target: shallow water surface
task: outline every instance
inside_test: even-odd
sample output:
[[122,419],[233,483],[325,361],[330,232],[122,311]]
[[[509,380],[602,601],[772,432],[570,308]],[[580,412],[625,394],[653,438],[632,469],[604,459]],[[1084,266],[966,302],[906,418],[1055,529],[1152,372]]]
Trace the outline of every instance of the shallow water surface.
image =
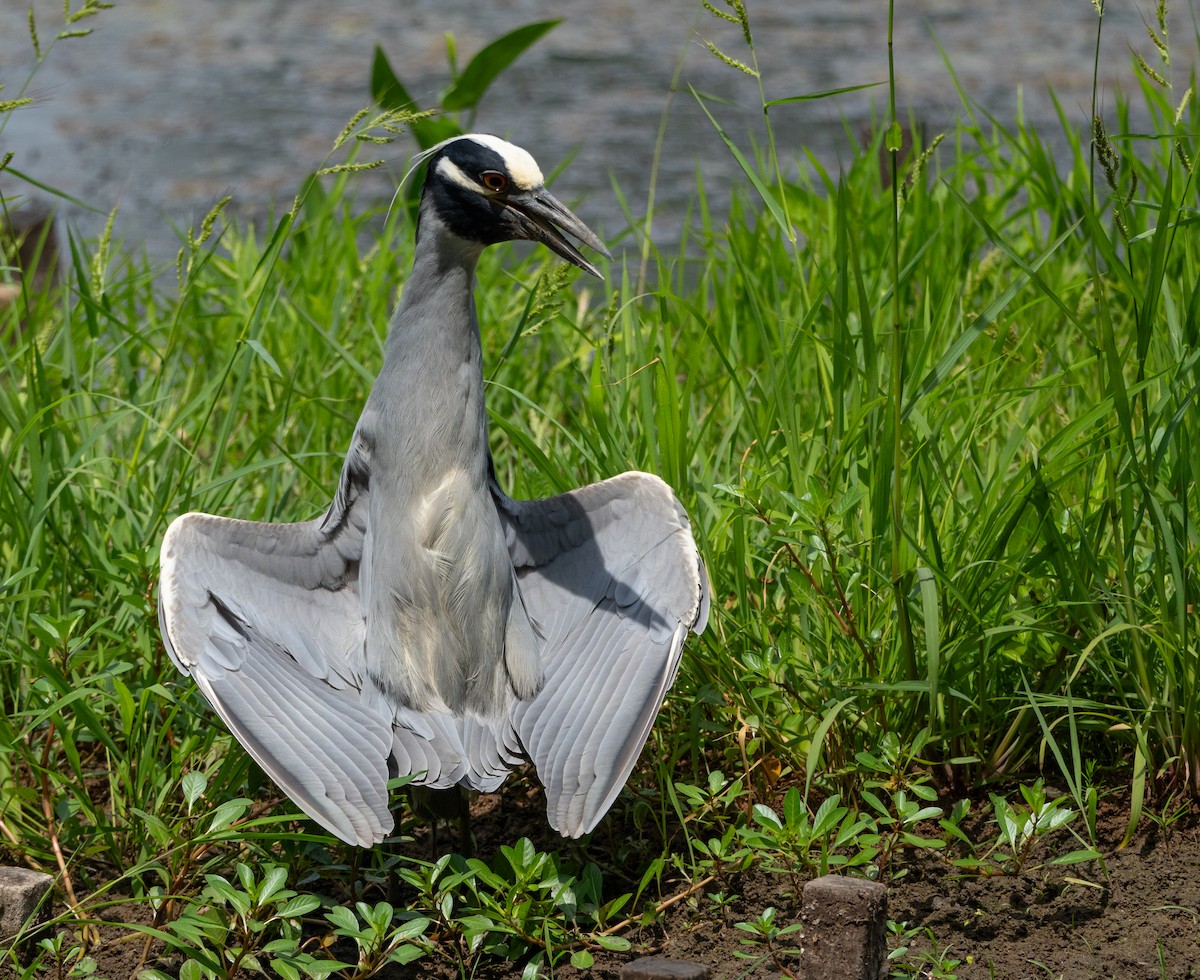
[[[501,77],[482,105],[474,128],[506,135],[532,151],[547,171],[574,154],[558,188],[587,221],[612,236],[626,224],[610,181],[615,179],[636,215],[644,212],[660,121],[668,114],[658,175],[656,239],[669,244],[695,190],[698,167],[718,208],[738,170],[687,88],[718,98],[712,111],[745,149],[762,136],[757,83],[711,57],[700,40],[708,37],[737,58],[747,58],[739,29],[707,14],[697,0],[613,1],[583,5],[517,0],[481,4],[456,0],[340,0],[336,5],[307,0],[144,0],[123,3],[84,22],[95,34],[57,44],[27,88],[37,105],[13,114],[0,134],[0,152],[15,150],[14,166],[106,213],[119,203],[117,236],[147,246],[156,263],[170,264],[178,244],[177,232],[228,193],[239,213],[260,216],[275,202],[289,203],[304,175],[321,165],[337,132],[367,101],[371,54],[379,43],[412,92],[430,106],[447,80],[444,34],[453,33],[463,61],[489,40],[527,22],[562,16],[563,22]],[[1057,129],[1046,87],[1052,85],[1069,117],[1085,126],[1090,110],[1096,15],[1089,0],[1020,0],[984,5],[938,0],[897,2],[895,38],[899,104],[933,130],[963,110],[937,44],[945,46],[965,95],[1002,120],[1011,121],[1022,102],[1029,119]],[[749,0],[749,8],[768,99],[887,80],[887,4],[882,0],[844,0],[836,4]],[[773,114],[785,155],[795,156],[803,146],[831,167],[870,123],[872,105],[885,106],[886,87],[837,98],[778,107]],[[1113,82],[1132,87],[1128,46],[1154,54],[1133,4],[1108,4],[1100,66],[1101,98],[1111,110]],[[16,96],[34,64],[24,4],[0,3],[0,78],[6,99]],[[389,167],[355,179],[368,197],[389,197],[411,145],[383,147]],[[59,3],[34,0],[43,44],[62,22]],[[67,219],[89,234],[102,227],[103,218],[66,206]],[[28,190],[8,179],[8,192]]]

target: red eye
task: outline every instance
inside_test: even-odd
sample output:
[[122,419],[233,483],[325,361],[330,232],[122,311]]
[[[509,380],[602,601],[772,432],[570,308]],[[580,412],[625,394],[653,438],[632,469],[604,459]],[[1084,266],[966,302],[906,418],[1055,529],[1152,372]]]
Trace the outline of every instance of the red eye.
[[492,192],[500,192],[505,190],[508,184],[508,179],[503,173],[493,170],[486,170],[480,173],[479,178],[482,185],[488,190]]

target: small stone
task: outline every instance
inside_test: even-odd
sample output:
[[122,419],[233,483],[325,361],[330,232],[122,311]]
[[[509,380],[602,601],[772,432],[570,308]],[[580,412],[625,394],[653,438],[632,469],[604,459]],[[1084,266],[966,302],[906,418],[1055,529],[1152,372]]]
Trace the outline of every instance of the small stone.
[[887,951],[886,935],[887,909],[886,887],[880,883],[829,875],[809,882],[803,888],[801,912],[805,927],[801,947],[801,975],[808,980],[879,980],[884,976]]
[[707,980],[712,974],[707,966],[694,962],[657,956],[641,957],[623,966],[620,973],[621,980]]
[[[49,917],[51,903],[45,898],[54,880],[51,875],[17,867],[0,866],[0,951],[10,949],[14,938],[27,927],[32,927]],[[17,950],[18,956],[24,961],[30,949],[30,933],[27,929]]]

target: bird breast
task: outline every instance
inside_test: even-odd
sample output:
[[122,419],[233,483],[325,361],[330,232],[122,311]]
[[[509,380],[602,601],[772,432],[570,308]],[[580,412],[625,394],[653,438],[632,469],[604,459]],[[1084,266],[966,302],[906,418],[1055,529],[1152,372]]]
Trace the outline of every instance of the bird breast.
[[504,643],[514,602],[514,575],[495,508],[474,477],[461,469],[451,469],[426,491],[407,502],[393,497],[373,503],[369,560],[370,587],[366,610],[367,634],[366,663],[376,683],[399,703],[420,711],[438,710],[493,718],[508,701]]

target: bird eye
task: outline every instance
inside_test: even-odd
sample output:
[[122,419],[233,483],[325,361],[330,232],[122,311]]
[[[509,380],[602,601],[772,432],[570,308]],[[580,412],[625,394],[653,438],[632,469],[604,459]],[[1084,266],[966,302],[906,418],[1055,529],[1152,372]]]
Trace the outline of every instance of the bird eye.
[[479,178],[482,185],[488,190],[492,192],[500,192],[506,189],[508,183],[508,179],[503,173],[493,170],[486,170],[480,173]]

